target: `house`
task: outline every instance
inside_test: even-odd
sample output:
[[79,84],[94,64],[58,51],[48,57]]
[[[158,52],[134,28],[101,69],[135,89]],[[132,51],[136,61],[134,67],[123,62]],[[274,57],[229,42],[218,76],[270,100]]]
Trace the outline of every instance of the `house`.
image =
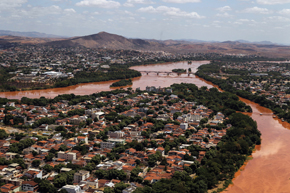
[[117,144],[121,144],[124,145],[125,144],[125,140],[123,139],[118,139],[110,138],[112,139],[108,139],[108,143],[109,142]]
[[65,172],[63,173],[71,171],[73,169],[69,168],[63,168],[65,167],[61,168],[60,173],[62,173]]
[[117,131],[113,132],[112,131],[108,131],[108,136],[111,138],[122,138],[123,137],[125,133],[121,131]]
[[109,142],[101,142],[100,147],[103,149],[107,148],[105,149],[111,149],[115,147],[115,143]]
[[11,176],[7,177],[4,177],[0,179],[0,181],[6,184],[13,184],[15,186],[20,186],[21,188],[21,185],[24,180],[23,179],[15,178],[11,178]]
[[77,138],[78,142],[82,142],[86,144],[88,143],[88,137],[86,136],[78,136]]
[[80,182],[81,185],[84,184],[97,188],[99,188],[98,182],[98,178],[89,177],[88,179],[87,177],[87,179]]
[[34,178],[38,178],[42,179],[42,170],[35,169],[31,169],[25,173],[24,176],[28,177],[30,179]]
[[0,190],[2,191],[0,192],[5,192],[6,193],[6,192],[10,193],[19,192],[21,188],[21,186],[17,186],[12,184],[6,184],[2,186],[1,186]]
[[76,185],[66,185],[61,188],[64,189],[69,193],[80,193],[81,191],[81,190],[80,186]]
[[132,155],[133,154],[137,151],[136,150],[132,148],[130,148],[126,150],[125,153],[128,154]]
[[186,130],[188,129],[188,123],[181,123],[180,126],[181,129]]
[[39,129],[46,131],[48,131],[48,124],[43,124],[39,126]]
[[135,191],[137,187],[132,185],[130,186],[129,186],[122,191],[122,193],[131,193]]
[[18,153],[7,152],[5,155],[5,156],[7,160],[11,160],[14,159],[17,154]]
[[81,170],[77,172],[74,174],[74,183],[78,183],[87,179],[88,177],[89,179],[90,173],[89,171]]
[[34,192],[38,187],[38,183],[37,183],[33,181],[24,181],[23,183],[22,181],[22,186],[21,186],[23,191],[30,191]]
[[70,152],[65,152],[59,151],[58,154],[58,158],[73,161],[71,160],[76,160],[76,153]]
[[4,168],[3,171],[5,171],[8,176],[14,177],[18,175],[19,175],[20,171],[21,170],[16,170],[16,168],[12,168],[8,167],[10,168]]

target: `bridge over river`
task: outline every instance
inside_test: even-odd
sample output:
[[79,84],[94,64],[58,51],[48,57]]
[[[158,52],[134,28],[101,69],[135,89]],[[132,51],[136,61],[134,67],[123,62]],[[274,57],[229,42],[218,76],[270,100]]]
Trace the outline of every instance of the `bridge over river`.
[[170,74],[178,74],[176,75],[184,74],[188,74],[189,77],[191,73],[192,74],[194,75],[196,73],[190,72],[186,72],[182,73],[174,72],[170,71],[172,72],[168,71],[140,71],[138,72],[145,73],[148,75],[151,73],[154,73],[158,75],[161,74],[167,74],[168,77]]

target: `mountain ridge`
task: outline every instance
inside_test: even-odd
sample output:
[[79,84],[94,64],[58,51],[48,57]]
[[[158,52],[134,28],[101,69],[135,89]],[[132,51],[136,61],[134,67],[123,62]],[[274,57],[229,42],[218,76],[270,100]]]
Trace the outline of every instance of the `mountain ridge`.
[[51,34],[42,33],[33,31],[29,32],[9,31],[11,30],[0,30],[0,36],[18,36],[23,37],[40,38],[68,38],[64,36],[60,36]]
[[149,41],[141,39],[129,39],[119,35],[113,34],[106,32],[100,32],[100,33],[84,36],[79,37],[75,37],[64,40],[48,42],[47,45],[60,46],[82,46],[90,48],[99,48],[118,49],[153,49],[161,47],[163,47],[163,44]]
[[269,57],[289,57],[290,53],[290,46],[280,45],[265,41],[265,42],[248,43],[246,40],[216,42],[192,42],[184,40],[163,40],[132,38],[127,38],[123,36],[106,32],[101,32],[99,33],[90,35],[67,38],[34,38],[11,36],[4,36],[0,37],[0,41],[8,43],[7,44],[12,42],[18,44],[38,44],[59,47],[73,47],[77,46],[89,48],[103,48],[119,50],[132,50],[155,51],[164,51],[174,53],[216,53],[232,55],[232,54],[245,55],[261,55]]

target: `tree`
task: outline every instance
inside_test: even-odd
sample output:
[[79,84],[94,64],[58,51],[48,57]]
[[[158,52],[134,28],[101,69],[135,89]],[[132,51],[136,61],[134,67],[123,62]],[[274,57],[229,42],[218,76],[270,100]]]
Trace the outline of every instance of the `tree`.
[[41,161],[39,160],[33,160],[32,165],[34,167],[38,167],[40,165]]
[[191,168],[186,166],[184,168],[184,172],[185,170],[188,174],[192,174],[193,172]]
[[183,114],[180,112],[175,112],[173,115],[173,119],[175,120],[180,116]]
[[114,193],[114,190],[111,188],[107,187],[104,189],[104,193]]
[[47,164],[42,168],[47,172],[51,172],[53,169],[53,167]]
[[57,171],[55,172],[60,172],[60,169],[66,166],[63,164],[57,164],[59,165],[55,165],[53,170]]
[[61,193],[68,193],[68,191],[64,189],[62,189],[58,192]]
[[3,121],[5,125],[10,125],[11,124],[10,120],[14,118],[13,117],[11,114],[5,114],[4,120]]
[[32,154],[34,157],[39,154],[37,152],[33,150],[32,153]]
[[5,130],[1,129],[0,130],[0,139],[5,139],[9,136],[8,135]]
[[46,180],[42,180],[39,184],[39,192],[44,193],[53,193],[57,192],[57,188],[53,186],[50,182]]
[[93,164],[98,165],[101,161],[101,156],[99,155],[95,155],[91,160],[90,162],[95,163]]
[[130,177],[130,181],[133,182],[137,182],[138,180],[138,175],[142,170],[138,167],[136,168],[134,168],[131,172]]
[[52,161],[52,160],[54,156],[54,154],[49,152],[47,156],[45,156],[45,161]]
[[63,175],[62,177],[55,178],[53,183],[55,187],[59,188],[65,186],[66,184],[66,179]]
[[114,188],[114,192],[117,193],[122,193],[123,190],[128,186],[130,186],[122,182],[119,183],[117,183]]
[[204,118],[200,120],[200,125],[202,125],[208,122],[208,118]]
[[86,124],[88,125],[92,124],[93,120],[91,118],[87,118],[89,119],[86,119]]
[[96,165],[92,162],[93,163],[89,163],[83,168],[86,170],[91,172],[91,171],[95,169]]

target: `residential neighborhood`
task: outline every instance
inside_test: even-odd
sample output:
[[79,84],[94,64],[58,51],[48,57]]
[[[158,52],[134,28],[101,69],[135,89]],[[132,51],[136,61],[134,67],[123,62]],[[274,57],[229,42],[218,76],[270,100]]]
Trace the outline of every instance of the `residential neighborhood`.
[[[105,192],[109,189],[117,189],[121,187],[122,193],[129,193],[147,184],[153,184],[162,179],[170,179],[177,172],[185,171],[195,176],[194,170],[199,166],[208,151],[216,147],[231,126],[230,124],[224,125],[224,121],[228,119],[223,113],[214,111],[203,105],[193,101],[187,101],[172,93],[172,88],[148,87],[148,90],[154,90],[154,92],[127,89],[101,93],[87,97],[73,98],[77,96],[67,95],[61,96],[48,104],[44,98],[30,100],[25,98],[16,102],[6,102],[0,109],[0,119],[5,130],[0,130],[0,180],[2,192],[39,192],[46,188],[63,192],[75,193],[86,192]],[[20,129],[18,133],[9,132],[7,125]],[[38,105],[33,104],[37,101]]]
[[290,74],[289,61],[252,61],[250,62],[228,62],[222,65],[220,73],[212,73],[210,76],[214,78],[227,80],[227,82],[237,89],[242,90],[248,91],[255,95],[263,96],[270,101],[271,101],[283,108],[286,108],[290,101],[290,80],[289,76]]

